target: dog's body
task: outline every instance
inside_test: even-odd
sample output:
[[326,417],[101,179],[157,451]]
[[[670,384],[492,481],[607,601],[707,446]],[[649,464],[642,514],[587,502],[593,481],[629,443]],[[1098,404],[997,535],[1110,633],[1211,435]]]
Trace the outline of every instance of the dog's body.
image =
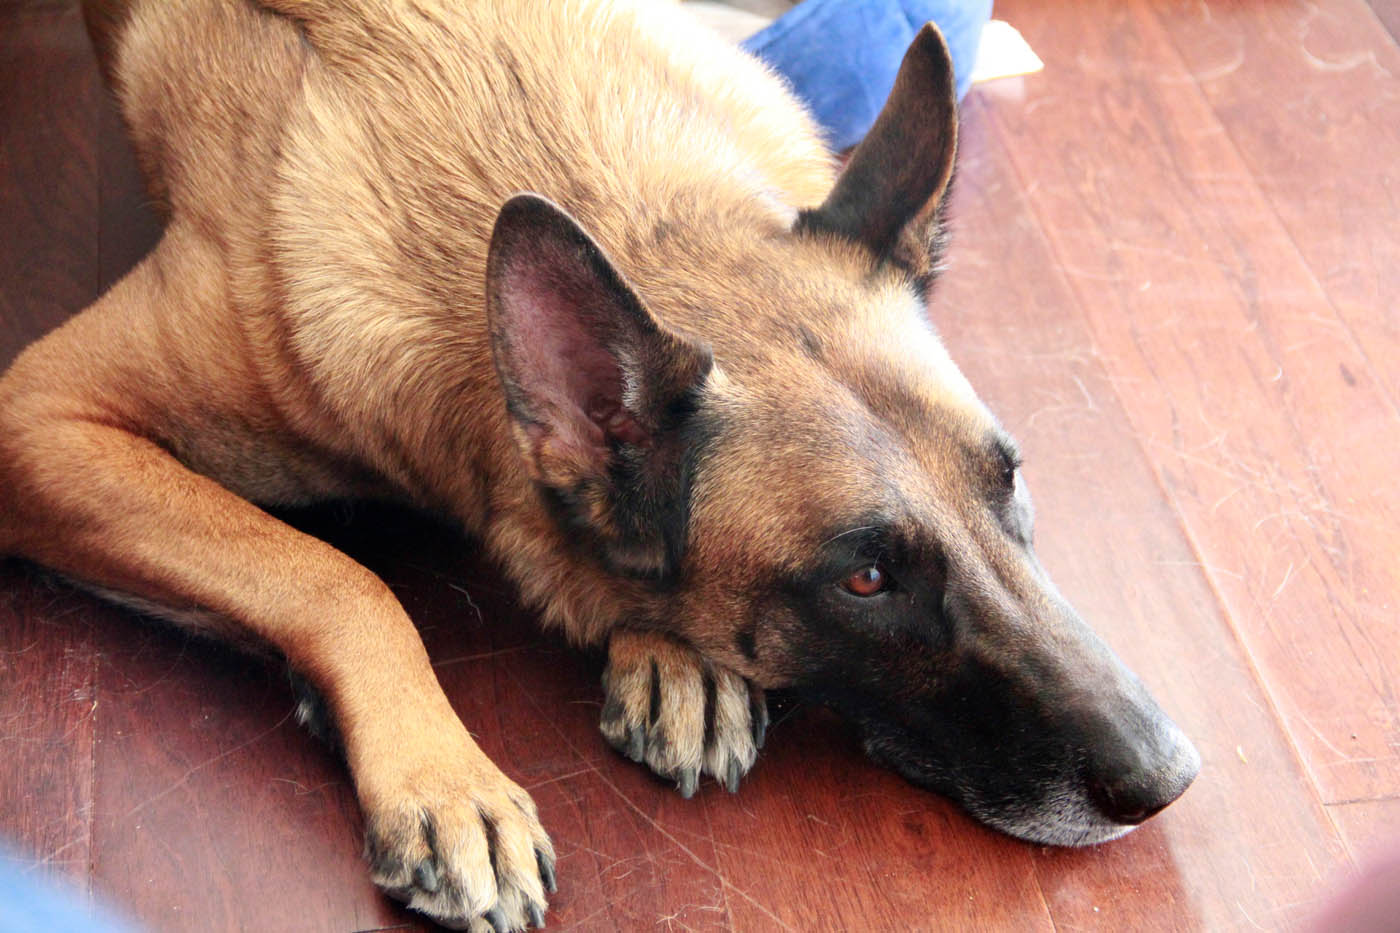
[[[243,644],[273,647],[326,696],[364,809],[376,881],[442,921],[517,926],[539,918],[552,877],[552,850],[527,796],[479,752],[441,694],[411,622],[380,580],[338,552],[257,508],[351,497],[394,499],[451,516],[484,545],[532,602],[580,643],[610,643],[604,730],[613,743],[691,791],[702,768],[734,788],[762,742],[762,689],[792,685],[855,716],[874,752],[1003,829],[1054,843],[1110,839],[1175,797],[1196,773],[1194,751],[1055,593],[1029,552],[1029,506],[1003,435],[939,345],[922,311],[938,205],[950,174],[955,128],[946,55],[933,31],[916,41],[886,113],[840,180],[810,121],[777,80],[735,49],[695,31],[670,4],[287,0],[137,0],[102,40],[139,156],[169,219],[161,245],[98,303],[25,352],[0,383],[0,553],[26,556],[131,604]],[[983,711],[944,725],[949,691]],[[1018,734],[1021,759],[1002,748],[1003,730]],[[1022,715],[1045,729],[1012,729]]]

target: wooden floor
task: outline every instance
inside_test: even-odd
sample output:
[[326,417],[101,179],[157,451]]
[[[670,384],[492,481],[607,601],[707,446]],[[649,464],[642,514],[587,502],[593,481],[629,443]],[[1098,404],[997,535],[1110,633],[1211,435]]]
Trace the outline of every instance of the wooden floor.
[[[1066,593],[1140,674],[1200,747],[1205,768],[1185,798],[1125,840],[1081,852],[1045,849],[1002,838],[863,760],[847,730],[821,711],[782,708],[760,763],[735,797],[708,783],[688,802],[607,748],[597,732],[599,664],[536,632],[491,568],[477,565],[454,537],[402,515],[331,513],[303,519],[385,576],[421,626],[447,692],[488,753],[535,796],[561,856],[550,927],[575,930],[1270,929],[1301,925],[1347,870],[1400,832],[1400,55],[1400,2],[1355,0],[998,0],[997,13],[1020,28],[1047,64],[1044,74],[976,88],[966,104],[954,250],[934,311],[954,355],[1022,442],[1039,510],[1039,552]],[[374,892],[360,863],[360,820],[341,764],[294,725],[284,673],[184,639],[45,579],[17,562],[0,563],[0,834],[18,849],[23,871],[64,875],[157,930],[337,931],[426,928]],[[97,296],[142,254],[157,233],[75,11],[66,2],[11,3],[0,8],[0,363]]]

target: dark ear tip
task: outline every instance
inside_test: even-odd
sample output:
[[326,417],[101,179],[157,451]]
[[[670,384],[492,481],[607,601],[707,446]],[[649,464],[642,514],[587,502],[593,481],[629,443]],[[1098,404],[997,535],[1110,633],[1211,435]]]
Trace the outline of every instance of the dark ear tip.
[[932,20],[923,25],[911,43],[905,57],[906,64],[916,57],[921,58],[939,79],[946,78],[947,85],[951,88],[954,84],[951,53],[942,32]]
[[547,197],[531,191],[521,191],[513,195],[504,202],[498,212],[494,227],[494,232],[516,229],[520,225],[552,220],[556,222],[561,215],[567,217],[567,213],[558,205]]
[[576,218],[556,202],[545,196],[532,191],[520,191],[508,198],[498,211],[489,244],[487,266],[488,278],[492,278],[511,255],[537,247],[543,242],[583,249],[586,253],[596,251],[596,247]]
[[935,21],[930,20],[923,25],[911,44],[918,47],[922,50],[928,51],[941,50],[943,54],[948,54],[948,47],[945,39],[940,29]]
[[498,210],[493,226],[488,257],[493,259],[499,256],[502,247],[511,241],[540,218],[546,215],[552,204],[548,199],[533,192],[519,192],[507,199]]
[[503,204],[500,210],[502,214],[509,212],[522,211],[547,210],[561,211],[562,209],[550,199],[536,192],[526,190],[522,190],[509,197]]

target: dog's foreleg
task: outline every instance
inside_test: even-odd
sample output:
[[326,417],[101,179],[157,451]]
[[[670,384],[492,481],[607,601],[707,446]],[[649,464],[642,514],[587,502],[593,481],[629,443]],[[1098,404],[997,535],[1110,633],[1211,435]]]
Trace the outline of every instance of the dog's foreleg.
[[[388,587],[370,571],[322,541],[297,531],[206,477],[190,471],[162,448],[112,417],[100,417],[76,387],[64,394],[80,356],[68,356],[72,341],[61,331],[35,347],[0,382],[0,553],[19,554],[70,576],[168,608],[170,617],[218,618],[222,627],[275,648],[324,695],[334,718],[367,822],[367,847],[375,880],[390,893],[445,923],[520,928],[542,917],[546,886],[552,885],[552,849],[530,798],[478,749],[440,689],[416,629]],[[131,284],[119,288],[115,300],[132,299]]]

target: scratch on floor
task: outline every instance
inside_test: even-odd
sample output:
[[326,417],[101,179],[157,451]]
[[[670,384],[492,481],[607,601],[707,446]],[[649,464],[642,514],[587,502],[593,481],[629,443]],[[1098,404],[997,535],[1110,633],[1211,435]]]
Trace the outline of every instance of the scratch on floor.
[[58,864],[66,864],[80,862],[86,862],[87,858],[74,858],[64,859],[59,857],[65,852],[77,846],[85,844],[89,841],[85,834],[83,837],[70,840],[53,851],[35,860],[31,861],[6,855],[2,857],[4,861],[20,861],[25,863],[20,875],[26,875],[35,870]]
[[1201,71],[1196,74],[1196,79],[1203,84],[1226,77],[1233,74],[1241,68],[1245,62],[1246,56],[1243,43],[1238,42],[1230,59],[1219,65]]
[[1312,724],[1312,722],[1305,716],[1299,715],[1297,718],[1331,751],[1337,756],[1337,762],[1331,763],[1354,761],[1353,757],[1348,755],[1328,740],[1326,736]]
[[575,777],[597,770],[596,766],[590,764],[589,766],[582,768],[563,774],[541,780],[531,784],[525,785],[523,789],[530,791],[551,784],[569,780]]
[[315,793],[328,787],[337,786],[343,783],[341,780],[331,780],[309,787],[294,779],[282,778],[272,778],[271,781],[279,783],[284,783],[292,785],[296,796],[306,796]]
[[[755,897],[733,883],[715,867],[709,864],[655,819],[640,808],[613,782],[596,765],[593,769],[602,784],[606,787],[627,807],[698,866],[714,876],[726,890],[732,891],[762,913],[780,928],[797,933],[794,929]],[[529,691],[525,691],[525,697],[557,734],[562,742],[581,760],[587,760],[570,738],[545,712],[537,700]]]
[[244,742],[189,769],[173,784],[134,806],[123,815],[123,821],[130,818],[150,805],[162,799],[186,784],[191,777],[201,770],[255,744],[278,730],[293,717],[293,711],[289,711],[274,725]]
[[1198,567],[1210,573],[1228,576],[1241,581],[1245,580],[1244,574],[1200,561],[1180,560],[1158,560],[1153,563],[1159,566],[1185,566]]
[[490,651],[458,656],[439,660],[432,663],[432,667],[436,669],[456,664],[488,659],[515,653],[537,646],[528,644],[497,649]]
[[1252,918],[1241,902],[1236,901],[1235,905],[1241,914],[1250,925],[1257,930],[1266,931],[1267,929]]
[[1384,76],[1388,78],[1392,76],[1391,72],[1379,63],[1373,50],[1360,51],[1344,57],[1336,61],[1329,61],[1313,54],[1304,45],[1300,45],[1300,51],[1309,65],[1317,71],[1332,73],[1352,71],[1368,63]]
[[468,590],[464,587],[450,581],[445,581],[447,586],[464,597],[476,616],[479,624],[485,625],[484,615]]

